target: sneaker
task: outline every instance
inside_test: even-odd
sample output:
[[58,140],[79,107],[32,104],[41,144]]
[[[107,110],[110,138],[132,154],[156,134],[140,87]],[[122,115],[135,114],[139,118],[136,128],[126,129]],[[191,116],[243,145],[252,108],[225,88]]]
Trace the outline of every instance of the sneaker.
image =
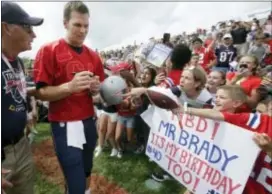
[[85,191],[85,194],[91,194],[91,189],[89,187],[89,189]]
[[166,173],[164,175],[163,173],[164,180],[172,180],[172,178],[170,174]]
[[121,159],[123,155],[122,151],[120,150],[119,149],[117,156],[120,160]]
[[97,157],[102,153],[103,149],[100,147],[99,146],[95,154],[95,157]]
[[169,174],[163,173],[153,173],[151,176],[153,177],[151,178],[158,182],[163,182],[167,180],[170,180],[171,178]]
[[110,157],[114,157],[118,155],[118,150],[113,148],[111,152]]
[[142,144],[141,146],[137,148],[134,152],[136,154],[140,154],[144,152],[144,146]]
[[100,150],[101,146],[97,146],[94,151],[95,152],[99,151],[98,150],[99,148]]

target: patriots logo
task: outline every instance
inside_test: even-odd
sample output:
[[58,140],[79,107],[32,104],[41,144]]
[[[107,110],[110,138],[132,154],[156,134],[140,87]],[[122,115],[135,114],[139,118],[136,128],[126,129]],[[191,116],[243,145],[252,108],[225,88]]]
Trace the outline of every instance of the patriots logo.
[[5,94],[11,94],[12,97],[16,103],[22,103],[25,98],[24,92],[25,88],[25,87],[22,82],[19,75],[18,70],[17,72],[15,68],[16,75],[15,77],[11,70],[7,70],[2,72],[2,76],[3,76],[5,82],[4,86]]

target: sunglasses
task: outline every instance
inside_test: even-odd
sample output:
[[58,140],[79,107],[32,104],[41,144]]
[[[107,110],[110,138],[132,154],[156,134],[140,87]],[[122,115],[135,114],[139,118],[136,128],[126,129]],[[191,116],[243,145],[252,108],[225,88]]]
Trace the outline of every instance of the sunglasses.
[[33,26],[29,25],[30,24],[26,24],[12,23],[8,23],[10,24],[19,26],[28,33],[30,34],[33,33]]
[[33,31],[33,27],[31,25],[25,24],[19,24],[19,26],[20,26],[28,33],[32,33]]
[[248,65],[246,64],[241,64],[240,63],[239,68],[248,68]]

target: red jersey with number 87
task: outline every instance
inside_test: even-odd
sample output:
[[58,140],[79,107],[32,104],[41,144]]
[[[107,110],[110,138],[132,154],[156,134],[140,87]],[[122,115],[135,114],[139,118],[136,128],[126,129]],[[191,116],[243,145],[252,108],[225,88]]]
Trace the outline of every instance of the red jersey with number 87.
[[[244,191],[243,194],[272,194],[272,159],[265,152],[261,152],[256,161],[252,172],[249,178]],[[272,117],[267,115],[263,115],[258,113],[244,113],[238,114],[228,113],[224,113],[225,121],[241,127],[257,133],[263,133],[267,134],[272,139]]]

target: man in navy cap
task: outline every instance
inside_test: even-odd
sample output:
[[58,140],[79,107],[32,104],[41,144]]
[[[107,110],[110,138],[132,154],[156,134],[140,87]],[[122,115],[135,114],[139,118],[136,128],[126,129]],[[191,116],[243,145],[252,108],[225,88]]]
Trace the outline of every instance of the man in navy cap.
[[1,76],[2,116],[1,158],[2,162],[2,181],[1,188],[8,194],[34,194],[34,166],[30,147],[27,139],[24,134],[24,130],[27,122],[27,108],[26,97],[28,93],[26,86],[23,63],[18,57],[19,54],[24,51],[31,50],[31,44],[36,36],[33,30],[33,26],[38,26],[43,23],[43,19],[29,16],[18,4],[10,2],[2,2],[1,7],[1,15],[2,19],[1,24],[1,39],[2,43],[1,64]]

